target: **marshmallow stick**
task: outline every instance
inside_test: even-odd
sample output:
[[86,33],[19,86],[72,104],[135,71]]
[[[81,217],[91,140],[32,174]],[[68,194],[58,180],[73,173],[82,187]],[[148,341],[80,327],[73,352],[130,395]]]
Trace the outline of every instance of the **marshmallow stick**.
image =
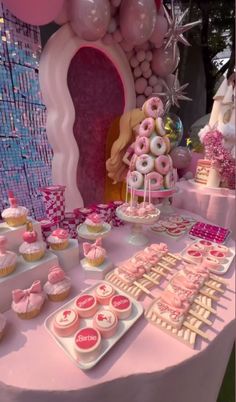
[[157,265],[163,268],[172,273],[172,268],[169,267],[164,264],[163,264],[160,262],[159,261]]
[[151,268],[151,270],[165,277],[169,276],[168,275],[167,273],[164,273],[160,271],[156,268]]
[[148,275],[147,274],[143,274],[143,278],[148,279],[148,280],[156,285],[159,285],[160,284],[159,281],[157,281]]
[[127,205],[128,202],[128,182],[129,172],[126,177],[126,192],[125,201]]
[[151,181],[149,178],[148,183],[149,200],[149,205],[151,202]]
[[197,313],[191,309],[189,310],[189,314],[190,314],[194,317],[206,324],[210,326],[212,325],[212,322],[209,320],[205,318],[201,315]]
[[170,260],[164,257],[162,257],[162,260],[170,264],[171,265],[176,266],[176,262],[170,261],[168,261]]
[[146,198],[147,186],[147,178],[145,174],[144,185],[144,195],[143,199],[144,203],[146,202]]
[[222,284],[223,285],[228,286],[228,282],[221,278],[213,274],[210,274],[210,277],[211,279],[216,281]]
[[218,291],[218,292],[223,294],[224,292],[224,290],[213,285],[207,281],[208,282],[206,282],[203,284],[210,288],[216,291]]
[[217,312],[216,310],[209,306],[197,299],[194,299],[193,303],[194,303],[202,307],[213,314],[216,314]]
[[209,338],[204,332],[190,324],[190,323],[186,321],[183,323],[183,327],[184,326],[197,334],[206,340],[209,340],[207,341],[211,340]]
[[155,297],[153,295],[147,288],[136,281],[134,281],[133,284],[138,288],[144,292],[144,293],[150,297],[150,298],[155,299]]
[[200,288],[199,293],[201,293],[203,295],[208,297],[215,301],[219,301],[219,298],[201,289]]

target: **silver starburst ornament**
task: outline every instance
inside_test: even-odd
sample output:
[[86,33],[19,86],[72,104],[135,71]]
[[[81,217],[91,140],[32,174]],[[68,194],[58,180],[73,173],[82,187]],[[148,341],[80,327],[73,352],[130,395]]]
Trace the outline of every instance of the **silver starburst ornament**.
[[166,18],[168,23],[168,30],[165,36],[166,40],[165,47],[165,49],[169,47],[169,46],[173,44],[174,52],[173,56],[175,60],[176,49],[177,43],[180,42],[184,44],[186,46],[190,46],[190,44],[186,38],[184,37],[183,33],[187,32],[190,29],[200,24],[201,24],[201,20],[196,21],[188,23],[184,25],[183,26],[183,21],[187,14],[189,10],[189,8],[187,8],[183,13],[179,12],[177,16],[177,9],[174,5],[174,0],[171,0],[171,7],[170,14],[168,11],[166,7],[164,7],[165,15]]
[[165,105],[165,112],[168,112],[172,106],[176,105],[178,108],[180,107],[179,102],[181,100],[191,101],[192,99],[186,96],[186,92],[184,91],[185,89],[189,84],[187,83],[181,86],[179,85],[178,76],[178,71],[176,71],[173,82],[172,79],[168,84],[165,80],[161,79],[161,82],[164,88],[163,92],[154,93],[153,95],[160,97],[164,97],[166,102]]

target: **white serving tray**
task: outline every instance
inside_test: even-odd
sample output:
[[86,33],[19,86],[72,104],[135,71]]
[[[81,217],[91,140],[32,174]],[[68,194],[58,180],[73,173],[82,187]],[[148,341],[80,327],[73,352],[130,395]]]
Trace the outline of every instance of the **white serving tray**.
[[[230,255],[226,258],[224,263],[222,263],[222,266],[220,270],[218,270],[210,269],[210,273],[211,272],[218,275],[223,275],[228,271],[235,256],[235,250],[233,247],[229,247],[230,253]],[[180,254],[180,255],[185,256],[185,254],[188,248],[189,248],[194,244],[198,242],[200,240],[204,240],[202,239],[197,239],[184,248]],[[212,242],[212,244],[216,246],[220,244]]]
[[[68,337],[61,337],[57,335],[53,329],[53,321],[56,314],[62,310],[66,308],[72,308],[76,299],[78,295],[72,299],[62,306],[55,311],[47,317],[44,324],[47,330],[52,337],[60,347],[73,362],[76,366],[83,370],[87,370],[93,368],[108,352],[125,334],[135,323],[143,314],[143,308],[141,304],[131,297],[129,296],[132,303],[132,311],[130,317],[124,320],[119,320],[117,330],[115,335],[110,338],[106,339],[102,338],[102,346],[99,355],[96,360],[90,362],[86,362],[79,361],[76,353],[74,349],[73,344],[74,334]],[[93,317],[89,318],[80,319],[80,324],[79,329],[87,326],[92,326]],[[110,285],[107,281],[99,281],[94,285],[86,289],[79,294],[88,293],[93,293],[93,290],[101,283],[106,283]],[[117,294],[127,295],[113,285],[111,286],[116,290]],[[108,307],[100,305],[99,309],[100,308],[106,308]]]

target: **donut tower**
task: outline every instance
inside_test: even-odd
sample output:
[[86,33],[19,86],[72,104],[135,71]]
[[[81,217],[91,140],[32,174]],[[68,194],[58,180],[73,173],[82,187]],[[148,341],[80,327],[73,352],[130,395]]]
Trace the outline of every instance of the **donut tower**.
[[127,176],[127,192],[129,186],[131,190],[131,199],[133,190],[143,190],[144,203],[147,196],[150,203],[153,192],[166,190],[167,189],[173,189],[175,186],[177,176],[175,168],[174,170],[172,160],[169,154],[171,149],[170,140],[166,134],[162,117],[164,113],[164,108],[161,99],[157,97],[152,97],[145,102],[142,108],[145,115],[144,119],[140,124],[134,146],[134,152],[130,161],[129,170]]

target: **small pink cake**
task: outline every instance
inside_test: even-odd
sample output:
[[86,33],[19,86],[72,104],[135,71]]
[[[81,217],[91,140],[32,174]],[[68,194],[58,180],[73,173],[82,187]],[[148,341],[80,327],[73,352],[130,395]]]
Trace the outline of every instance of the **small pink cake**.
[[129,296],[119,295],[114,295],[111,299],[109,305],[112,311],[116,314],[119,319],[126,319],[130,316],[132,309],[132,303],[128,297]]
[[167,229],[167,233],[171,236],[177,237],[183,234],[184,233],[184,229],[180,228],[181,227],[177,227],[172,229],[170,228],[171,229]]
[[55,331],[58,335],[62,337],[66,337],[71,335],[78,329],[79,325],[79,318],[78,313],[74,310],[69,308],[67,309],[61,310],[60,312],[56,314],[53,324],[53,327]]
[[41,282],[38,280],[33,282],[32,286],[28,289],[23,290],[17,289],[12,291],[12,309],[20,318],[25,319],[30,319],[36,317],[40,312],[46,297],[45,293],[43,291],[41,286]]
[[5,330],[6,324],[6,319],[4,315],[0,313],[0,342],[2,338],[3,338]]
[[112,296],[115,294],[115,291],[113,287],[109,284],[105,283],[102,283],[96,287],[95,292],[95,296],[98,302],[103,305],[108,305]]
[[0,277],[3,277],[8,275],[12,273],[15,269],[16,268],[17,256],[14,252],[8,251],[6,251],[6,246],[7,240],[5,236],[0,236]]
[[78,296],[76,300],[75,301],[75,307],[80,317],[87,318],[88,318],[94,315],[96,312],[98,308],[97,300],[96,299],[93,295],[89,294],[83,294],[79,296]]
[[201,251],[196,250],[192,248],[189,248],[186,252],[186,256],[192,261],[198,263],[200,263],[202,261],[203,255]]
[[66,276],[64,271],[57,265],[58,266],[54,266],[49,269],[48,280],[45,284],[44,286],[44,290],[50,300],[55,301],[61,301],[65,299],[69,294],[71,287],[71,279],[67,276]]
[[97,233],[102,231],[103,229],[104,220],[102,219],[101,215],[100,215],[96,213],[89,214],[85,221],[85,223],[89,232]]
[[48,236],[47,241],[50,246],[52,250],[62,250],[67,248],[69,243],[69,234],[67,230],[59,228],[57,228]]
[[38,237],[37,233],[33,230],[33,226],[31,222],[27,222],[27,231],[23,233],[23,238],[24,242],[20,245],[19,250],[20,253],[27,262],[31,262],[36,261],[40,259],[44,256],[46,250],[46,246],[45,242],[41,241],[37,241],[37,237]]
[[224,261],[226,258],[226,254],[224,252],[216,250],[217,249],[214,249],[210,250],[208,254],[210,254],[208,255],[218,260],[219,261]]
[[203,265],[207,267],[208,269],[212,269],[218,271],[221,269],[221,265],[218,260],[219,259],[214,258],[210,256],[207,256],[203,258]]
[[226,256],[230,255],[230,251],[229,248],[223,245],[219,244],[215,244],[213,247],[214,250],[217,251],[224,253]]
[[106,309],[100,309],[95,315],[93,320],[93,324],[94,328],[98,330],[103,338],[108,338],[112,337],[115,333],[118,325],[118,320],[116,315],[113,311]]
[[196,244],[203,250],[206,252],[207,252],[213,248],[213,246],[212,242],[211,242],[207,240],[199,240]]
[[103,239],[99,238],[93,244],[87,243],[83,243],[83,247],[84,255],[89,264],[93,266],[100,266],[104,261],[106,257],[106,251],[102,246],[102,240]]
[[4,220],[9,226],[14,227],[20,226],[26,223],[28,213],[28,209],[22,206],[18,206],[17,200],[16,199],[12,191],[8,191],[8,198],[10,206],[11,207],[4,210],[3,211],[1,215]]
[[99,331],[94,328],[90,327],[80,329],[75,335],[74,340],[74,347],[79,359],[83,362],[88,363],[94,360],[96,360],[99,354],[101,346],[101,336],[99,332]]

